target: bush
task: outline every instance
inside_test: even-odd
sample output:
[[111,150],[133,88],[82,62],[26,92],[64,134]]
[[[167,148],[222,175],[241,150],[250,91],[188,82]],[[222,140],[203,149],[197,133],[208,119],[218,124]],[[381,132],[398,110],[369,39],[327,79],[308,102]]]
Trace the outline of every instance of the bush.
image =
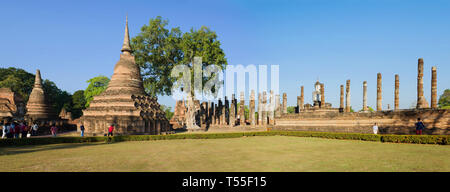
[[429,144],[436,144],[447,145],[449,144],[450,136],[434,135],[383,135],[381,139],[381,142],[405,143]]
[[450,143],[450,136],[446,135],[379,135],[371,134],[349,133],[314,132],[294,131],[267,131],[265,132],[251,132],[229,133],[213,133],[191,134],[156,135],[131,135],[108,137],[58,137],[38,138],[6,139],[0,140],[0,147],[6,146],[37,145],[47,144],[68,143],[104,142],[113,143],[111,142],[133,141],[165,140],[181,139],[209,139],[232,138],[255,136],[273,136],[277,135],[281,136],[314,137],[332,139],[357,140],[368,141],[374,141],[398,143],[434,144],[449,145]]

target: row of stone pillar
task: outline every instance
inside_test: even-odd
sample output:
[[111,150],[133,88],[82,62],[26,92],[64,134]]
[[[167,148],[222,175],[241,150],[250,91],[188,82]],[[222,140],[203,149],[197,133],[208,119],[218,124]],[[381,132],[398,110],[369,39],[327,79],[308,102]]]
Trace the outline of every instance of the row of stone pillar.
[[[424,66],[423,58],[419,58],[418,61],[418,67],[417,88],[417,103],[416,107],[417,109],[426,108],[430,107],[427,102],[424,96],[423,85],[423,64]],[[431,77],[432,75],[431,82],[431,108],[437,108],[437,70],[435,66],[434,65],[431,69]]]
[[[423,59],[419,58],[418,62],[417,93],[417,104],[416,108],[428,108],[428,104],[425,99],[423,95]],[[433,66],[431,72],[432,76],[431,85],[431,108],[437,108],[437,70],[435,66]],[[377,73],[377,99],[376,101],[377,111],[382,111],[382,77],[381,73]],[[399,109],[399,76],[397,73],[395,76],[394,105],[394,110]],[[345,112],[350,112],[350,80],[347,80],[346,84],[345,107]],[[363,83],[363,111],[368,111],[367,104],[367,83],[365,80]],[[341,109],[344,108],[344,87],[345,86],[341,85],[340,106]]]
[[245,117],[245,104],[244,91],[240,95],[239,106],[234,94],[233,95],[230,103],[225,96],[225,103],[220,98],[217,105],[212,102],[203,102],[196,116],[197,122],[201,125],[227,125],[231,126],[242,125],[265,125],[269,124],[273,126],[275,117],[280,117],[282,113],[287,113],[287,96],[285,92],[283,95],[283,101],[280,105],[280,95],[274,95],[274,91],[270,91],[269,101],[267,101],[267,92],[258,93],[258,109],[257,107],[258,116],[256,116],[255,111],[256,100],[255,99],[255,91],[252,89],[248,109],[248,118]]

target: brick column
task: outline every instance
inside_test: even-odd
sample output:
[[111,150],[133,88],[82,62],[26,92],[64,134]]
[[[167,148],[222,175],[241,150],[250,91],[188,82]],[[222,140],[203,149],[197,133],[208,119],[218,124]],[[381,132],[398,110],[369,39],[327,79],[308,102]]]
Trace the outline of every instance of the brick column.
[[266,107],[267,101],[267,94],[265,90],[262,95],[262,125],[267,125],[267,111]]
[[285,93],[283,93],[283,114],[287,114],[287,94]]
[[240,95],[240,109],[239,113],[240,117],[240,125],[245,125],[245,101],[244,92],[241,92]]
[[216,124],[221,125],[222,125],[224,120],[223,119],[222,112],[223,112],[222,108],[223,110],[223,103],[221,99],[219,99],[218,104],[219,102],[218,110],[217,115],[218,113],[218,123]]
[[261,93],[258,93],[258,125],[262,125],[262,104],[263,106],[262,102]]
[[[304,86],[301,86],[301,91],[300,100],[300,104],[299,109],[302,109],[303,111],[304,107]],[[299,111],[300,113],[300,110]]]
[[363,111],[367,111],[368,110],[367,105],[367,83],[365,80],[363,83]]
[[382,78],[381,73],[378,73],[377,76],[377,111],[381,111],[382,109]]
[[274,94],[273,90],[270,90],[269,103],[269,112],[268,110],[269,124],[272,125],[273,125],[274,119],[274,111],[275,101]]
[[230,110],[229,105],[230,103],[226,95],[225,98],[224,115],[223,113],[224,117],[224,123],[225,125],[229,125],[229,120],[230,112],[229,112]]
[[398,110],[399,108],[399,76],[397,73],[395,76],[395,90],[394,95],[395,93],[394,100],[394,110]]
[[418,109],[420,108],[424,108],[424,102],[423,104],[424,99],[423,90],[423,67],[424,61],[423,63],[423,58],[419,58],[418,61],[418,69],[417,86],[417,104],[416,108]]
[[432,68],[432,72],[431,89],[431,108],[437,109],[437,70],[435,66],[433,66]]
[[322,84],[324,83],[320,84],[321,98],[321,103],[320,107],[323,108],[325,108],[325,101],[324,88],[324,84]]
[[213,116],[212,114],[213,121],[212,119],[213,123],[211,124],[216,125],[217,125],[218,120],[217,119],[217,104],[212,103],[214,107],[213,108]]
[[255,125],[255,92],[256,91],[252,90],[251,91],[249,106],[249,116],[250,122],[252,126]]
[[350,112],[351,110],[350,111],[351,106],[350,101],[350,80],[347,80],[346,83],[346,101],[345,112]]
[[221,112],[221,125],[227,125],[226,117],[226,113],[227,105],[226,107],[227,102],[226,98],[227,99],[225,96],[223,107],[222,105]]
[[161,123],[158,119],[156,122],[156,125],[157,135],[160,135],[161,133]]
[[235,107],[236,104],[235,101],[236,103],[235,98],[235,94],[232,94],[232,100],[231,102],[229,115],[230,123],[229,125],[232,127],[235,125],[235,121],[236,111],[235,113],[236,108]]
[[342,111],[343,113],[344,109],[344,85],[340,85],[340,111]]
[[280,100],[280,96],[281,95],[277,94],[275,96],[275,117],[281,117],[281,111]]

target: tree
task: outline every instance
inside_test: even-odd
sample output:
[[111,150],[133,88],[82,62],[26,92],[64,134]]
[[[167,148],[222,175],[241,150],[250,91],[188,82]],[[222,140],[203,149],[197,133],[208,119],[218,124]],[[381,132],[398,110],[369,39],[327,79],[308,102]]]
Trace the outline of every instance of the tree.
[[288,106],[287,108],[287,112],[288,114],[292,114],[296,112],[295,111],[296,106]]
[[30,94],[33,88],[35,77],[35,75],[26,71],[25,70],[11,67],[9,68],[0,68],[0,87],[10,88],[11,90],[19,95],[23,98],[25,103],[28,101],[29,94]]
[[161,110],[165,112],[165,115],[168,120],[169,120],[173,117],[174,113],[173,111],[172,113],[172,109],[171,107],[167,107],[167,106],[161,104],[160,107]]
[[82,116],[82,110],[85,109],[86,103],[86,101],[84,95],[84,90],[79,90],[75,92],[74,93],[72,96],[72,105],[73,103],[72,110],[72,116],[74,119],[78,118]]
[[90,102],[93,100],[93,97],[98,95],[102,93],[107,87],[110,80],[108,77],[104,76],[97,76],[87,81],[89,84],[87,88],[86,88],[84,92],[85,102],[86,100],[85,106],[86,108],[89,107]]
[[450,89],[446,89],[442,95],[440,97],[438,102],[439,108],[446,109],[450,109]]
[[64,108],[68,111],[72,111],[71,94],[66,91],[63,91],[57,87],[55,83],[47,79],[42,82],[43,89],[45,93],[47,102],[50,105],[54,112],[58,113]]
[[179,28],[172,28],[171,30],[165,29],[169,22],[163,19],[159,16],[154,19],[150,19],[149,24],[141,27],[141,31],[136,37],[132,38],[131,42],[136,62],[141,68],[141,72],[146,90],[150,95],[155,96],[158,94],[165,95],[170,95],[172,86],[176,79],[172,78],[170,75],[174,66],[180,64],[183,57],[182,51],[180,45],[182,34]]
[[[153,96],[158,95],[172,94],[172,90],[175,81],[180,80],[188,75],[190,75],[191,85],[195,84],[194,77],[194,58],[201,57],[200,69],[196,69],[196,71],[202,70],[211,65],[217,66],[220,70],[224,70],[227,64],[224,52],[221,47],[221,43],[217,38],[217,34],[208,28],[203,26],[198,30],[191,29],[190,32],[182,33],[179,28],[166,29],[168,21],[158,16],[154,19],[150,19],[148,26],[144,25],[138,35],[132,39],[132,45],[137,64],[140,66],[144,81],[144,86],[149,94]],[[188,108],[186,122],[188,129],[200,128],[195,125],[195,118],[194,95],[196,91],[202,91],[202,86],[195,85],[183,90],[188,94],[186,99]],[[181,65],[188,66],[190,74],[184,74],[175,77],[171,76],[173,68]],[[202,85],[211,79],[216,78],[216,72],[209,77],[200,76]],[[210,88],[212,92],[218,89],[220,85],[215,85]],[[189,89],[193,87],[200,90]]]

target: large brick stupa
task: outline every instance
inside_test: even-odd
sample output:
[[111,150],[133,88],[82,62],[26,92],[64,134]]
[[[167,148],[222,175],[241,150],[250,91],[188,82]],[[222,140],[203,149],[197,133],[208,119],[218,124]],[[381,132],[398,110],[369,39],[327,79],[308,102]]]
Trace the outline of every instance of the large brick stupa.
[[124,42],[121,51],[120,59],[115,66],[113,74],[106,90],[99,95],[94,97],[90,104],[89,108],[83,111],[83,115],[80,120],[79,124],[85,125],[85,134],[90,135],[102,135],[106,133],[109,126],[112,124],[116,127],[114,133],[118,135],[145,134],[160,134],[163,132],[169,131],[170,127],[169,123],[159,105],[156,97],[152,97],[146,94],[144,88],[139,66],[135,62],[135,58],[132,54],[128,30],[128,19],[126,22]]

